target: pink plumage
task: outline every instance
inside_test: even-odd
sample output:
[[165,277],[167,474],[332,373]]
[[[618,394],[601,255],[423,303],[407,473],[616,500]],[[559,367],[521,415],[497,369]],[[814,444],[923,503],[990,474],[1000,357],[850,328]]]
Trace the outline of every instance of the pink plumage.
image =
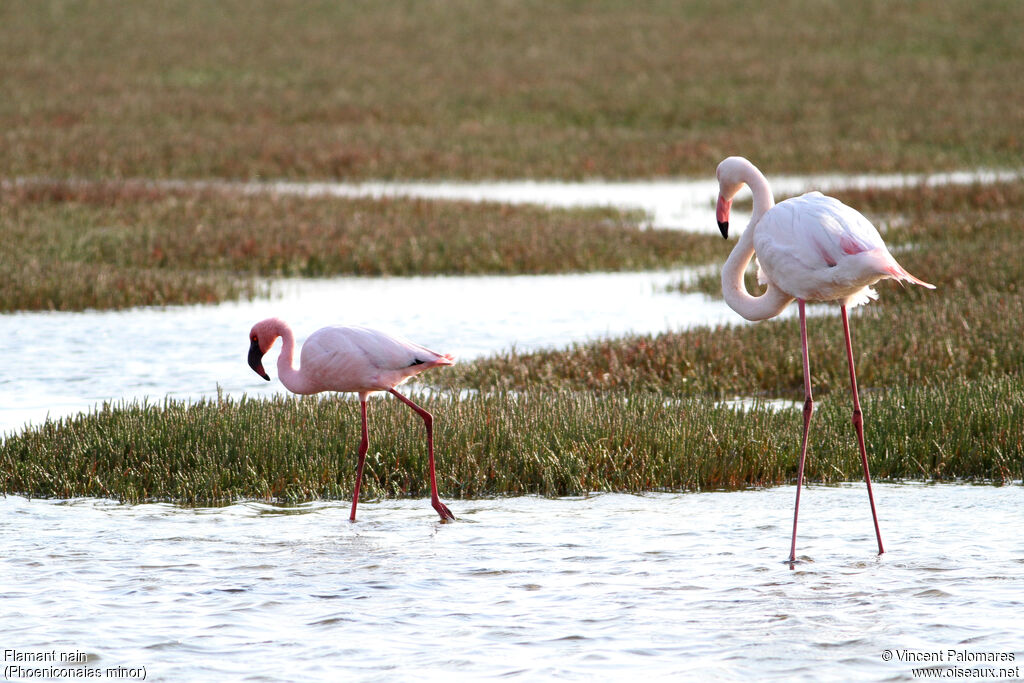
[[417,374],[434,367],[451,365],[456,361],[452,355],[439,353],[405,339],[368,328],[355,326],[335,326],[322,328],[307,338],[300,351],[300,368],[294,368],[295,337],[291,329],[282,319],[270,318],[255,324],[250,332],[249,366],[267,381],[271,380],[262,366],[262,358],[280,336],[283,346],[277,362],[279,378],[288,390],[298,394],[313,394],[327,391],[358,392],[361,406],[362,430],[356,479],[350,518],[354,522],[368,441],[366,399],[371,392],[387,391],[407,405],[423,418],[427,434],[429,473],[433,506],[443,521],[454,518],[449,509],[440,501],[437,490],[433,450],[432,415],[394,389]]
[[[849,326],[847,308],[865,303],[878,296],[870,286],[883,278],[892,278],[934,289],[932,285],[913,276],[894,259],[876,229],[862,214],[834,198],[813,192],[775,204],[767,179],[751,162],[741,157],[728,157],[717,168],[720,191],[715,214],[723,237],[728,237],[729,217],[732,199],[744,184],[750,187],[754,202],[751,220],[726,262],[722,272],[722,294],[731,308],[750,321],[764,320],[778,315],[796,298],[799,308],[805,396],[803,437],[799,462],[790,561],[795,561],[796,537],[800,495],[813,404],[806,330],[805,302],[835,302],[839,304],[844,330],[854,407],[853,417],[880,554],[884,551],[872,494]],[[767,287],[763,294],[753,297],[745,288],[743,274],[755,253],[758,261],[758,280]]]

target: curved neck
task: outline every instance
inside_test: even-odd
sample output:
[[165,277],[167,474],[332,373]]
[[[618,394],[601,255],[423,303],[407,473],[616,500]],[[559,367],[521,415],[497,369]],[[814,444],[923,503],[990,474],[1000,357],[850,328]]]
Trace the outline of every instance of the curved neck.
[[751,189],[753,196],[753,210],[750,222],[733,249],[722,270],[722,291],[727,304],[735,311],[745,318],[752,321],[763,320],[778,315],[794,299],[769,282],[766,292],[759,296],[752,296],[747,292],[744,281],[744,274],[754,254],[753,235],[757,224],[767,211],[773,207],[775,203],[768,182],[758,169],[748,162],[748,166],[744,169],[742,179]]
[[742,180],[746,183],[751,190],[753,197],[753,209],[748,230],[757,224],[763,215],[775,205],[773,195],[767,180],[760,170],[748,162],[748,167],[744,171]]
[[301,371],[294,368],[293,364],[295,347],[295,337],[289,326],[281,321],[274,330],[282,338],[282,348],[277,362],[278,372],[278,377],[282,383],[288,390],[298,394],[305,394],[316,393],[317,389]]

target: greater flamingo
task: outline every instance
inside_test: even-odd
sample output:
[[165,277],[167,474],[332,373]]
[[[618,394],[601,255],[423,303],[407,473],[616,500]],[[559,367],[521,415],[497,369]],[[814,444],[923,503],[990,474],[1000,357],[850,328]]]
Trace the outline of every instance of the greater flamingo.
[[[799,462],[790,561],[795,561],[797,521],[809,429],[813,409],[806,326],[805,305],[806,301],[838,303],[843,324],[853,400],[853,417],[880,555],[884,552],[871,486],[847,310],[877,297],[870,285],[884,278],[906,281],[931,289],[935,287],[915,277],[896,262],[874,227],[861,213],[833,198],[814,191],[776,204],[765,176],[748,159],[733,156],[721,162],[716,170],[720,191],[715,213],[722,236],[728,238],[728,223],[732,199],[745,183],[753,193],[753,212],[749,223],[724,265],[722,273],[722,291],[728,305],[747,320],[757,321],[777,316],[794,298],[798,301],[804,378],[803,436]],[[746,290],[742,276],[756,251],[759,282],[767,287],[763,294],[753,297]]]
[[293,367],[295,340],[292,330],[285,322],[275,317],[257,322],[251,329],[248,362],[254,371],[266,380],[271,381],[262,364],[262,357],[272,346],[278,337],[282,337],[282,348],[278,360],[278,377],[287,389],[298,394],[313,394],[325,391],[357,392],[360,400],[362,431],[350,518],[354,522],[368,443],[366,399],[371,392],[387,391],[414,410],[423,419],[426,430],[432,505],[443,521],[456,519],[439,497],[436,481],[432,429],[433,415],[395,390],[395,386],[430,368],[454,364],[454,356],[438,353],[404,339],[394,337],[376,330],[355,326],[335,326],[322,328],[308,337],[301,349],[299,370]]

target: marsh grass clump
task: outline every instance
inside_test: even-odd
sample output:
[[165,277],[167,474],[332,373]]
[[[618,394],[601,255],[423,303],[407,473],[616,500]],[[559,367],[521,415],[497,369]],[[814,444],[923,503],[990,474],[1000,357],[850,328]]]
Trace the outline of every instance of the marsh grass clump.
[[159,187],[145,183],[27,182],[0,187],[0,234],[13,258],[0,260],[0,311],[49,309],[62,310],[215,302],[265,293],[261,278],[286,276],[523,274],[650,269],[700,263],[712,258],[718,246],[711,237],[643,228],[640,214],[601,209],[557,210],[462,202],[437,202],[409,199],[347,199],[257,195],[226,191]]
[[[692,398],[669,400],[655,393],[529,392],[462,396],[437,393],[423,404],[435,414],[438,483],[442,496],[464,498],[530,494],[553,496],[578,495],[594,492],[695,491],[774,485],[794,480],[799,439],[799,413],[756,403],[740,409]],[[358,430],[355,401],[331,397],[211,400],[188,404],[176,401],[107,405],[92,413],[44,424],[7,438],[0,446],[2,491],[41,497],[103,496],[129,502],[166,501],[197,505],[223,504],[249,498],[289,504],[316,499],[348,499],[353,487]],[[987,378],[934,388],[900,388],[866,395],[867,437],[875,477],[882,479],[1013,481],[1024,477],[1024,389],[1018,379]],[[370,443],[363,490],[366,497],[426,497],[429,493],[421,424],[394,400],[371,402]],[[838,397],[820,401],[806,473],[808,480],[829,483],[860,478],[861,471],[847,402]]]
[[[803,400],[803,385],[798,322],[792,319],[626,337],[572,345],[569,349],[520,353],[508,352],[453,368],[437,381],[446,386],[499,387],[510,391],[544,386],[574,390],[635,392],[648,391],[670,396],[701,396],[716,399],[746,396]],[[1019,327],[1024,305],[1024,296],[992,293],[975,297],[966,309],[958,299],[934,295],[937,300],[932,307],[874,305],[855,311],[851,323],[859,381],[863,388],[884,387],[908,383],[933,384],[960,378],[976,378],[996,373],[1016,374],[1024,364],[1024,348],[1019,342]],[[808,329],[815,397],[850,390],[841,323],[832,307],[811,318]],[[881,296],[904,296],[895,290]]]
[[[910,383],[927,385],[1004,373],[1016,375],[1024,365],[1024,346],[1019,343],[1021,321],[1024,317],[1024,259],[1020,258],[1019,216],[1024,214],[1024,182],[1004,185],[906,189],[889,192],[842,193],[839,197],[852,205],[862,205],[873,218],[899,211],[904,219],[885,236],[908,269],[937,284],[935,291],[904,287],[892,281],[878,282],[879,300],[850,312],[859,378],[863,388],[888,387]],[[540,384],[570,389],[631,391],[637,389],[675,395],[698,395],[723,398],[739,395],[801,399],[803,392],[798,323],[793,319],[744,324],[731,325],[576,344],[568,350],[524,354],[510,353],[453,368],[439,380],[453,386],[498,387],[517,390]],[[834,306],[820,306],[808,324],[815,396],[849,389],[840,322]],[[708,277],[709,295],[720,296],[721,282],[716,272]]]

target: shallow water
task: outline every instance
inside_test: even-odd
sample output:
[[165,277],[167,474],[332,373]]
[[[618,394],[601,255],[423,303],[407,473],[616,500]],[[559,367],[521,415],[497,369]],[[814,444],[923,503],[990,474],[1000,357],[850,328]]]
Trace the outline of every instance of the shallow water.
[[[367,197],[414,197],[418,198],[528,204],[565,208],[602,206],[646,212],[649,226],[715,234],[719,233],[714,213],[719,188],[712,168],[703,179],[672,179],[629,181],[595,181],[573,182],[551,181],[437,182],[376,182],[354,183],[304,182],[259,182],[249,183],[168,181],[176,185],[212,185],[239,188],[252,193],[270,192],[306,196]],[[826,174],[807,176],[770,176],[769,181],[776,197],[791,196],[814,190],[826,192],[843,189],[892,188],[926,185],[930,186],[959,185],[1019,180],[1024,172],[1011,170],[976,170],[929,174],[870,174],[856,175]],[[735,205],[732,218],[734,226],[744,226],[749,220],[749,213]],[[744,187],[737,199],[750,198],[749,189]]]
[[[501,277],[353,278],[277,282],[275,299],[207,306],[138,309],[122,312],[0,314],[0,357],[7,358],[13,371],[0,375],[0,436],[32,424],[85,411],[104,401],[210,397],[220,388],[228,395],[281,393],[279,383],[263,384],[242,361],[245,347],[236,343],[255,321],[270,316],[284,317],[294,326],[299,343],[312,331],[329,324],[361,324],[400,333],[421,344],[468,359],[512,349],[558,348],[604,336],[655,332],[743,321],[722,303],[700,295],[681,296],[663,291],[668,284],[693,275],[694,269],[672,273],[636,273]],[[485,183],[320,183],[200,181],[163,180],[153,184],[177,187],[222,186],[250,192],[275,192],[311,196],[398,196],[570,206],[609,206],[646,211],[653,226],[717,232],[714,211],[717,185],[710,173],[708,178],[619,182],[551,182],[517,181]],[[771,178],[776,194],[794,194],[814,189],[984,183],[1021,178],[1021,171],[979,171],[927,175],[785,176]],[[736,209],[733,223],[743,225],[748,218]]]
[[[606,207],[645,212],[648,226],[714,234],[718,233],[715,211],[718,189],[713,167],[705,177],[614,181],[596,180],[573,182],[553,180],[463,181],[376,181],[358,182],[187,180],[179,179],[143,180],[155,186],[173,188],[221,188],[257,194],[272,193],[312,197],[323,196],[346,197],[397,197],[538,205],[557,208]],[[886,189],[907,187],[982,184],[1017,181],[1024,177],[1024,169],[976,169],[924,174],[865,174],[769,175],[768,179],[775,197],[792,196],[815,190],[826,192],[847,189]],[[734,226],[746,225],[750,215],[734,204],[732,218]],[[31,178],[0,180],[0,187],[39,181]],[[749,188],[742,188],[738,201],[750,197]]]
[[[357,524],[349,524],[344,501],[281,509],[256,503],[200,510],[153,504],[128,506],[98,500],[32,501],[12,496],[0,500],[0,630],[5,650],[88,653],[88,667],[144,667],[148,681],[475,680],[500,677],[521,680],[709,677],[722,680],[911,680],[912,663],[900,660],[902,652],[1012,653],[1019,667],[1024,637],[1024,540],[1019,533],[1024,487],[877,485],[876,496],[887,553],[878,557],[863,484],[804,490],[797,565],[787,565],[793,487],[731,493],[618,495],[552,500],[531,497],[448,502],[459,521],[441,525],[425,499],[364,503]],[[1000,664],[946,662],[962,668],[992,668]]]
[[590,339],[742,321],[724,303],[699,294],[683,295],[666,291],[668,285],[692,274],[693,270],[669,272],[523,276],[375,278],[340,278],[320,280],[293,280],[277,283],[274,298],[217,305],[135,309],[117,312],[0,314],[0,354],[12,369],[0,376],[0,434],[16,431],[29,422],[36,423],[89,409],[103,401],[149,397],[160,402],[166,396],[191,399],[216,395],[218,387],[227,395],[262,395],[285,392],[276,378],[276,349],[268,353],[265,365],[275,381],[267,384],[247,366],[248,330],[260,319],[278,315],[293,325],[299,345],[315,329],[332,324],[359,324],[398,333],[435,350],[453,353],[465,360],[514,348],[523,351],[568,345]]

